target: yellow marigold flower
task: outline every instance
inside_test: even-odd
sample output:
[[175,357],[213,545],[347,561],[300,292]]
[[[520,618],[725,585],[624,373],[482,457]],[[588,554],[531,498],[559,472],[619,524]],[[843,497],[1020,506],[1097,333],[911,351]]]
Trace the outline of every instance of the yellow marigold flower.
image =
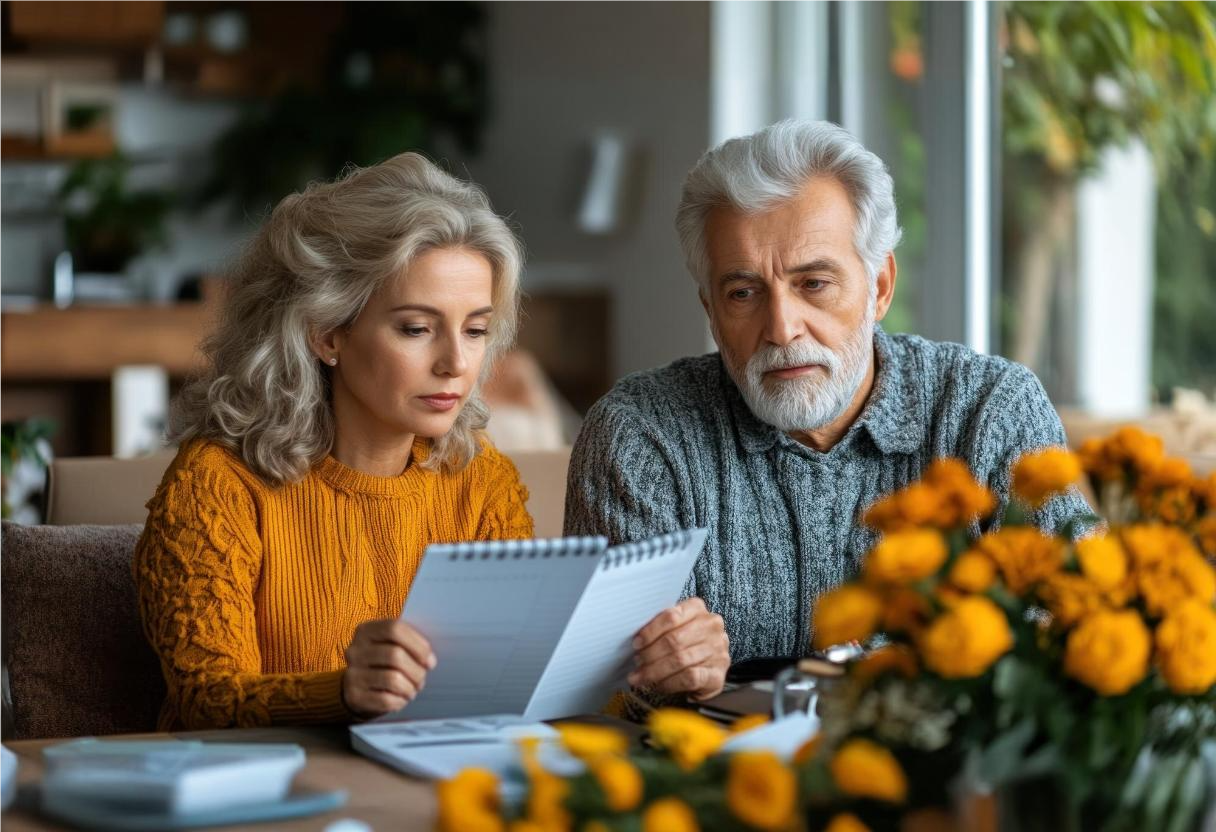
[[824,828],[823,832],[871,832],[870,828],[851,813],[841,813],[834,816]]
[[1105,482],[1119,480],[1123,475],[1122,463],[1114,459],[1107,453],[1106,442],[1098,438],[1091,438],[1083,441],[1077,452],[1078,456],[1085,471],[1094,477]]
[[881,622],[883,630],[890,633],[899,632],[915,634],[924,627],[932,613],[927,598],[919,592],[907,587],[898,587],[885,593]]
[[1106,442],[1105,453],[1110,459],[1119,463],[1129,465],[1139,474],[1152,470],[1164,455],[1164,447],[1161,439],[1134,426],[1127,426],[1117,430]]
[[1216,471],[1213,471],[1205,478],[1193,480],[1192,486],[1198,498],[1206,507],[1207,511],[1216,513]]
[[769,715],[758,713],[744,715],[738,718],[728,727],[731,734],[743,733],[766,724],[770,721]]
[[1171,608],[1185,600],[1193,598],[1210,605],[1216,595],[1216,571],[1188,541],[1186,547],[1176,550],[1166,558],[1149,563],[1135,571],[1136,586],[1148,612],[1155,617],[1165,616]]
[[846,584],[821,596],[816,603],[813,620],[814,646],[819,649],[856,640],[864,640],[874,633],[882,613],[882,602],[878,595],[866,588],[855,584]]
[[740,752],[731,757],[726,792],[726,803],[732,814],[750,827],[763,830],[780,830],[786,828],[793,819],[796,802],[797,786],[794,773],[772,751]]
[[903,644],[889,644],[869,653],[851,666],[851,673],[857,678],[869,680],[888,673],[895,673],[907,679],[914,678],[918,672],[918,664],[915,654]]
[[1164,679],[1172,691],[1179,694],[1204,694],[1216,683],[1216,612],[1210,605],[1188,598],[1168,613],[1156,630],[1157,663]]
[[944,678],[969,678],[981,675],[999,658],[1013,647],[1013,638],[1006,616],[996,604],[984,596],[971,596],[961,600],[934,620],[920,638],[920,650],[925,665]]
[[968,550],[959,555],[951,567],[948,577],[949,582],[956,587],[969,592],[978,593],[983,592],[991,586],[996,577],[996,569],[991,559],[977,550]]
[[662,708],[654,711],[649,718],[648,727],[652,738],[656,745],[667,750],[679,766],[685,770],[691,770],[697,767],[708,757],[717,751],[727,737],[727,732],[714,722],[692,711],[675,708]]
[[529,774],[530,785],[525,806],[526,818],[548,829],[568,829],[571,824],[571,817],[565,805],[569,790],[569,785],[566,780],[541,768],[537,768]]
[[793,757],[793,763],[796,765],[802,765],[815,757],[823,743],[823,735],[817,733],[798,748]]
[[1106,597],[1102,590],[1086,577],[1078,574],[1061,572],[1046,579],[1039,587],[1039,593],[1053,617],[1054,622],[1064,628],[1071,627],[1084,617],[1107,607]]
[[836,752],[829,764],[830,771],[838,787],[845,793],[852,796],[870,798],[891,803],[903,803],[907,796],[907,779],[899,763],[889,750],[869,740],[858,738],[846,741]]
[[1196,528],[1196,539],[1204,554],[1210,559],[1216,559],[1216,512],[1198,521]]
[[1175,457],[1163,457],[1143,472],[1137,489],[1168,488],[1184,486],[1189,487],[1193,480],[1193,472],[1190,464],[1186,459]]
[[[511,821],[507,828],[508,832],[551,832],[543,826],[533,821],[521,818]],[[593,831],[585,827],[585,832],[591,832]]]
[[1087,616],[1069,634],[1065,648],[1064,669],[1067,674],[1104,696],[1113,696],[1125,693],[1144,678],[1147,672],[1150,649],[1150,638],[1148,630],[1138,613],[1132,610],[1100,611]]
[[645,810],[642,817],[643,832],[700,832],[695,814],[689,805],[678,798],[668,797],[652,802]]
[[[592,820],[582,825],[580,832],[613,832],[611,828],[606,824],[598,820]],[[546,832],[538,828],[535,832]]]
[[1127,556],[1116,537],[1105,535],[1095,535],[1078,541],[1075,546],[1075,553],[1081,572],[1100,589],[1110,590],[1119,586],[1125,581],[1128,570]]
[[862,520],[865,525],[883,532],[895,531],[903,527],[904,523],[897,495],[893,494],[874,502],[863,514]]
[[917,482],[907,486],[898,493],[898,503],[904,526],[908,528],[917,528],[936,525],[941,522],[946,507],[941,492],[933,486],[923,482]]
[[1017,526],[1004,528],[985,535],[978,540],[973,548],[991,559],[999,569],[1006,585],[1014,594],[1022,595],[1040,581],[1057,572],[1062,567],[1064,556],[1064,544],[1058,539],[1047,535],[1035,528]]
[[643,779],[637,768],[626,758],[614,755],[601,755],[590,761],[588,765],[604,796],[606,805],[614,812],[625,812],[636,808],[641,801],[644,789]]
[[1064,491],[1079,480],[1082,474],[1081,462],[1077,456],[1062,448],[1048,448],[1023,455],[1012,467],[1012,491],[1019,499],[1036,508],[1041,506],[1051,497]]
[[576,723],[567,723],[557,726],[562,744],[569,753],[585,761],[604,754],[623,754],[628,746],[628,739],[618,731],[604,726]]
[[934,575],[944,562],[948,554],[948,547],[942,535],[934,529],[917,529],[886,534],[872,551],[866,556],[864,569],[867,579],[881,583],[909,583]]
[[499,802],[498,779],[493,772],[480,768],[469,768],[461,771],[455,777],[438,783],[436,789],[438,808],[437,826],[442,832],[505,832],[505,823],[499,813]]

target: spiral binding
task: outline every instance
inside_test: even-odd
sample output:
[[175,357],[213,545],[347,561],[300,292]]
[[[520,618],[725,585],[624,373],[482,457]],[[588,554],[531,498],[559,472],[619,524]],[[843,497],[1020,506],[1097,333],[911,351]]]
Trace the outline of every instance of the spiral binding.
[[680,550],[688,546],[692,538],[692,530],[681,530],[645,540],[621,544],[608,549],[601,561],[601,568],[605,570],[618,567],[664,555]]
[[545,539],[483,541],[435,545],[427,548],[431,554],[446,558],[450,561],[499,560],[514,560],[539,558],[596,556],[604,552],[608,544],[607,538],[600,536],[585,536]]

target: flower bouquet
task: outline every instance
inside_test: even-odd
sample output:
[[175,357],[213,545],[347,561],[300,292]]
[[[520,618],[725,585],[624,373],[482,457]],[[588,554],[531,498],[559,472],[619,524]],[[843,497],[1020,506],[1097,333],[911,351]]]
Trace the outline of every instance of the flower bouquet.
[[[688,710],[659,710],[650,717],[651,749],[628,752],[625,737],[605,727],[571,726],[561,729],[561,743],[580,763],[577,772],[560,777],[539,764],[535,746],[521,749],[528,796],[517,808],[499,805],[497,780],[488,772],[468,770],[439,787],[439,825],[446,830],[797,830],[968,829],[969,796],[993,792],[1000,829],[1193,831],[1216,802],[1211,759],[1216,753],[1216,574],[1216,475],[1197,479],[1184,462],[1166,457],[1159,439],[1130,427],[1082,446],[1077,454],[1052,448],[1024,456],[1012,469],[1012,500],[986,534],[979,530],[997,508],[997,499],[957,460],[937,460],[917,482],[871,505],[863,520],[882,533],[857,579],[819,598],[813,622],[817,648],[858,640],[876,646],[820,698],[821,732],[788,761],[766,752],[715,754],[729,732]],[[1081,480],[1086,475],[1103,514],[1074,519],[1054,535],[1031,525],[1035,509]]]

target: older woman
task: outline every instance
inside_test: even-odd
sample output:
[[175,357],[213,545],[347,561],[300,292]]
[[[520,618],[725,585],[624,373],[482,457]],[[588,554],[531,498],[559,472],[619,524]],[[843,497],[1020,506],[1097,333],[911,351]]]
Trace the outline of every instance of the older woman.
[[210,370],[181,393],[170,434],[181,448],[153,499],[133,565],[146,633],[160,657],[168,688],[161,729],[333,721],[379,715],[403,707],[418,693],[436,659],[423,636],[397,618],[426,545],[435,542],[530,537],[533,526],[516,469],[480,434],[488,413],[477,393],[494,359],[511,343],[516,325],[520,252],[516,240],[477,187],[443,173],[419,155],[408,153],[283,199],[237,265],[221,324],[206,346]]

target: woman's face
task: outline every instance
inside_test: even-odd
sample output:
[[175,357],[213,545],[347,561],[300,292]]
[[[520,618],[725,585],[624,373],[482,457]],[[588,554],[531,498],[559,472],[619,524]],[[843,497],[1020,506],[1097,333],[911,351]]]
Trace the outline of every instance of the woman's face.
[[377,291],[351,327],[330,333],[319,347],[322,360],[339,359],[332,367],[335,416],[339,432],[356,429],[366,439],[392,442],[412,436],[435,438],[447,434],[475,386],[486,355],[488,331],[492,313],[492,267],[485,257],[466,248],[433,249],[415,258],[408,268]]

